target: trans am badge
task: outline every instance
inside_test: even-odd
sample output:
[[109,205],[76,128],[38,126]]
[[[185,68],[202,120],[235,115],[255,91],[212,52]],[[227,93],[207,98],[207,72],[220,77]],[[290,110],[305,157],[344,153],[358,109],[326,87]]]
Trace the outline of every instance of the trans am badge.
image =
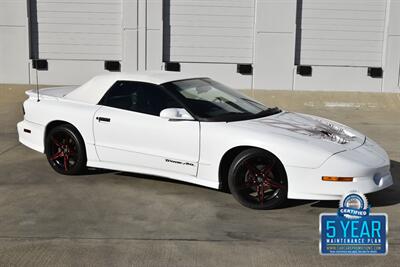
[[386,255],[388,251],[388,243],[387,239],[388,223],[387,214],[375,213],[370,213],[370,207],[365,196],[358,192],[352,191],[343,196],[340,202],[338,212],[336,213],[324,213],[320,215],[320,255]]

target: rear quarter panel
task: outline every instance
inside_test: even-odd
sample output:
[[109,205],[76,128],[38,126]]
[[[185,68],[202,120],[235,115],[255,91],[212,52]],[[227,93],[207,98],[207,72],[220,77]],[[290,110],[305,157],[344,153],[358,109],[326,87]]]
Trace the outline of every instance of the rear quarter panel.
[[[73,125],[80,133],[85,143],[89,157],[93,157],[97,160],[97,155],[91,153],[91,147],[94,146],[93,123],[93,117],[95,112],[100,106],[54,98],[45,98],[38,101],[35,99],[30,98],[24,102],[24,107],[25,111],[24,120],[29,121],[44,126],[44,130],[52,121],[64,121]],[[43,130],[42,136],[43,136],[42,140],[44,145],[45,133]]]

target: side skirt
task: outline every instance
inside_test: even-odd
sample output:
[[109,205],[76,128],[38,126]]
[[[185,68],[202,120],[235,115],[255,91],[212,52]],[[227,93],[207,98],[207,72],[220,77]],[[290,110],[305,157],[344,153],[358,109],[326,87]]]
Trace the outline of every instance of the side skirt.
[[219,183],[206,180],[198,179],[197,177],[188,175],[184,175],[172,172],[165,171],[146,168],[147,167],[129,166],[110,162],[96,161],[88,161],[86,166],[90,167],[106,169],[118,171],[130,172],[135,173],[139,173],[149,175],[153,175],[159,177],[176,180],[203,186],[215,189],[219,189]]

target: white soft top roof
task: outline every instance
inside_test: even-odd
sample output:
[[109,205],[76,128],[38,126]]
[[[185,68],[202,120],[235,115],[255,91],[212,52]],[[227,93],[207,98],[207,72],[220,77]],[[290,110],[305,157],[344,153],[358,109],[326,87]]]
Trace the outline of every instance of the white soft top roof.
[[203,76],[198,76],[186,73],[177,72],[159,71],[145,71],[147,72],[125,73],[113,73],[96,76],[87,82],[77,88],[63,97],[67,99],[93,104],[97,104],[108,90],[115,82],[120,80],[129,81],[136,81],[150,83],[158,85],[168,82],[179,80],[187,79],[205,77]]

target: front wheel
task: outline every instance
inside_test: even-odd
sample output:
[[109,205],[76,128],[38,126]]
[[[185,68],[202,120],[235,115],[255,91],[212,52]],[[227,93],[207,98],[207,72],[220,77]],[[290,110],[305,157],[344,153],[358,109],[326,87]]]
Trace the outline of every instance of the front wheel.
[[46,148],[46,155],[49,163],[56,172],[66,175],[74,175],[83,173],[86,169],[86,153],[83,140],[79,133],[72,125],[66,124],[57,126],[50,130],[45,140]]
[[288,189],[286,174],[283,166],[279,160],[272,154],[260,149],[249,149],[240,153],[233,161],[229,171],[228,181],[229,189],[236,200],[246,207],[254,209],[273,209],[282,206],[287,199],[287,187]]

